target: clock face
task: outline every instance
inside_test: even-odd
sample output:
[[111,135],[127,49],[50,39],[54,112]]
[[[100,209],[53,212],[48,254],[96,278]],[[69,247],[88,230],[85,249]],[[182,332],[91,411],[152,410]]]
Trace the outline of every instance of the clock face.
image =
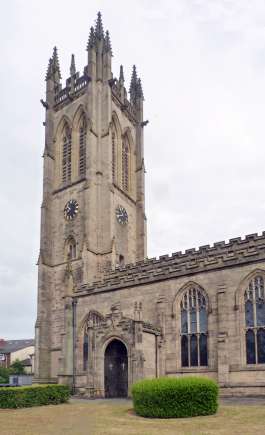
[[117,220],[120,224],[124,225],[128,223],[128,216],[127,212],[125,208],[119,205],[116,209],[116,216]]
[[66,220],[71,220],[77,215],[79,206],[78,205],[77,201],[73,199],[70,199],[65,206],[64,211],[64,216]]

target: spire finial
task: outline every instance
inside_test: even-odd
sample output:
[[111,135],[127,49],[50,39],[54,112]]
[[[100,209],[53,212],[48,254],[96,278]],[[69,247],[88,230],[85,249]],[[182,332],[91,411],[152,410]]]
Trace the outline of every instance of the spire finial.
[[95,31],[93,25],[90,29],[90,32],[87,45],[87,50],[89,50],[89,48],[93,48],[95,45]]
[[111,56],[112,54],[112,50],[110,37],[108,29],[105,33],[103,48],[104,52],[110,52]]
[[136,93],[137,97],[144,99],[144,97],[142,87],[141,79],[139,78],[138,77],[137,84],[137,91]]
[[58,51],[56,45],[53,50],[52,64],[53,68],[53,73],[58,73],[60,80],[61,78],[60,67],[59,62]]
[[104,37],[104,33],[102,21],[102,17],[101,12],[98,12],[97,17],[95,29],[95,36],[99,39],[103,39]]
[[70,73],[71,77],[75,75],[76,73],[75,58],[74,53],[73,55],[72,53],[71,58]]
[[49,61],[47,70],[45,80],[46,78],[46,81],[52,78],[53,70],[53,61],[51,57],[49,60]]
[[133,68],[131,80],[131,81],[129,90],[130,94],[132,100],[136,94],[137,88],[137,76],[136,67],[137,66],[133,65]]
[[123,85],[125,80],[124,81],[124,76],[123,65],[120,65],[120,68],[119,81],[120,84]]

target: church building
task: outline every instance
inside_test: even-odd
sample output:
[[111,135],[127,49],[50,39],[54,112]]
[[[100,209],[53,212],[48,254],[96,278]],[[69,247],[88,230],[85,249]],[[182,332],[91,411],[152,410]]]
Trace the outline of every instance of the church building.
[[74,54],[71,59],[70,75],[62,85],[58,55],[56,47],[49,62],[46,78],[46,99],[41,101],[45,109],[45,145],[43,157],[43,201],[41,207],[41,235],[38,265],[38,309],[36,327],[35,382],[63,382],[70,385],[74,391],[87,397],[126,397],[135,381],[147,377],[199,375],[216,379],[223,395],[265,395],[265,235],[251,234],[242,239],[238,238],[155,258],[148,258],[146,251],[144,132],[147,122],[143,115],[144,96],[140,79],[134,65],[128,92],[125,87],[122,65],[117,79],[112,74],[112,50],[109,32],[104,30],[100,12],[95,25],[91,27],[87,45],[87,62],[82,73],[76,71]]

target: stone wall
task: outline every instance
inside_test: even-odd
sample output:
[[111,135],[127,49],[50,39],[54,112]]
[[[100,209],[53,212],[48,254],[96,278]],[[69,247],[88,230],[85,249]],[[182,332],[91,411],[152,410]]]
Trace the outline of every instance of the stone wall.
[[[194,270],[192,275],[173,278],[169,274],[167,279],[157,281],[150,278],[148,283],[140,283],[136,274],[134,287],[129,281],[127,287],[122,287],[125,283],[114,285],[109,288],[103,283],[102,287],[88,288],[86,292],[82,286],[82,292],[77,291],[74,296],[78,300],[77,307],[79,325],[81,325],[86,313],[92,309],[97,310],[104,315],[108,314],[111,304],[119,304],[124,315],[133,318],[135,302],[142,305],[142,318],[164,331],[159,347],[158,354],[157,371],[158,375],[179,376],[191,374],[209,376],[217,380],[221,386],[250,385],[258,387],[262,382],[265,372],[265,367],[258,365],[250,367],[246,365],[245,345],[244,310],[243,295],[250,279],[257,273],[265,276],[265,261],[254,262],[242,265],[237,265],[198,273]],[[208,298],[208,367],[181,367],[180,350],[180,309],[179,305],[182,293],[190,284],[196,284],[204,290]],[[151,374],[150,370],[152,355],[155,351],[150,344],[143,341],[142,346],[145,376]],[[117,280],[117,274],[125,275],[125,270],[115,272]],[[148,278],[148,272],[139,271],[138,274],[146,274],[146,281]],[[114,278],[110,280],[114,284]],[[164,358],[165,364],[161,363]]]

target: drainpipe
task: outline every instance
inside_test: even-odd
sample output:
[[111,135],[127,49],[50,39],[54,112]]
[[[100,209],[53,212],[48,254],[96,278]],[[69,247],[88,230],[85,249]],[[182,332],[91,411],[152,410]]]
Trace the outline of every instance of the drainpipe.
[[157,379],[158,375],[158,337],[155,333],[155,376]]
[[75,394],[76,388],[76,351],[75,353],[76,345],[76,309],[77,301],[74,297],[72,300],[72,326],[73,346],[73,365],[72,384],[72,394]]

